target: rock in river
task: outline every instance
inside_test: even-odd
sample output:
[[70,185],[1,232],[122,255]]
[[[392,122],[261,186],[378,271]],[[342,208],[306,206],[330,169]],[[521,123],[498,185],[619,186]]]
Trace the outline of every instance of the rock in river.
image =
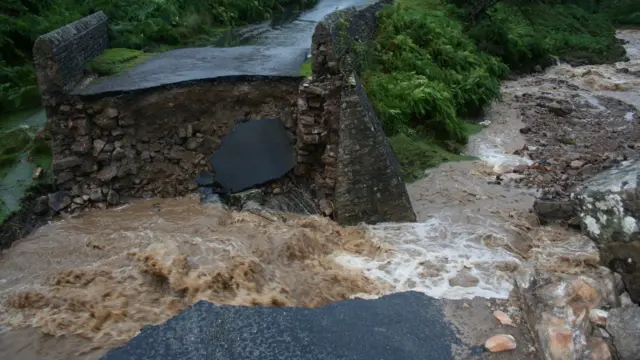
[[221,147],[209,158],[217,181],[225,191],[231,193],[238,192],[280,177],[292,169],[295,164],[295,153],[291,139],[282,121],[278,118],[267,118],[259,120],[251,120],[236,125],[232,132],[223,139]]
[[572,196],[576,202],[576,206],[582,229],[600,248],[602,262],[613,270],[621,274],[627,290],[633,302],[640,302],[640,236],[639,226],[640,212],[640,159],[624,163],[620,166],[604,172],[594,177],[580,186]]
[[576,200],[583,231],[599,244],[611,242],[630,242],[638,239],[639,235],[638,218],[640,214],[640,187],[639,189],[640,161],[636,160],[604,172],[581,185],[573,195]]

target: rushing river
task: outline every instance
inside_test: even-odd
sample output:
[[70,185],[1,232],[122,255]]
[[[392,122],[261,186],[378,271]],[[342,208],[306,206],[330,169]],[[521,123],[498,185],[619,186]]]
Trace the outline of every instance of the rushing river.
[[[0,260],[0,359],[97,359],[106,349],[123,344],[145,326],[163,322],[202,298],[220,304],[315,307],[356,296],[373,297],[392,292],[416,290],[437,298],[466,299],[474,297],[507,298],[515,280],[528,281],[532,258],[520,255],[531,250],[521,225],[525,221],[535,194],[532,190],[510,186],[497,186],[489,181],[505,168],[531,161],[511,154],[525,143],[518,130],[524,126],[513,106],[512,94],[544,88],[548,78],[579,82],[586,102],[593,101],[592,94],[603,94],[640,105],[638,77],[628,77],[615,69],[640,70],[640,31],[622,31],[619,36],[629,41],[628,50],[631,61],[623,64],[574,68],[559,64],[545,73],[504,83],[505,102],[495,104],[485,117],[489,127],[471,139],[468,152],[481,160],[445,164],[428,172],[425,178],[407,186],[420,222],[344,228],[324,218],[288,215],[285,221],[274,221],[249,213],[229,212],[216,205],[200,205],[197,198],[140,200],[116,209],[92,212],[80,217],[54,222],[44,226],[3,253]],[[537,252],[539,260],[552,253],[588,251],[589,244],[577,242],[556,248],[548,244]],[[589,70],[594,76],[583,76]],[[533,88],[532,79],[539,80]]]

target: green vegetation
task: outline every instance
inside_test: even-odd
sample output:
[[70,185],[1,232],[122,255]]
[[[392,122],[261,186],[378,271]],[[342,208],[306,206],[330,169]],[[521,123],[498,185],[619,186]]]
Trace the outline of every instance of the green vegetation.
[[87,66],[89,70],[100,76],[107,76],[114,75],[128,69],[133,67],[154,55],[153,53],[145,53],[139,50],[128,49],[124,48],[112,48],[106,50],[103,54],[91,60]]
[[[49,170],[51,166],[52,158],[50,139],[48,136],[36,132],[36,127],[19,127],[14,129],[0,131],[0,180],[4,178],[11,170],[14,175],[11,177],[16,179],[17,183],[13,184],[18,188],[23,187],[26,189],[33,186],[51,184],[53,179]],[[0,198],[0,226],[16,209],[7,204],[3,194]],[[44,176],[36,180],[32,179],[32,173],[33,167],[38,167],[45,169]],[[33,165],[24,165],[23,160]],[[5,189],[2,191],[14,191]],[[22,199],[22,194],[18,199]]]
[[[0,113],[5,114],[38,106],[40,101],[35,79],[35,73],[32,63],[32,46],[38,36],[100,10],[109,16],[110,42],[113,47],[155,52],[162,49],[189,46],[211,45],[226,31],[231,27],[268,19],[274,14],[293,7],[305,8],[314,4],[317,0],[157,0],[151,1],[129,0],[3,0],[0,4]],[[117,64],[113,66],[98,66],[99,70],[116,71],[122,67]]]
[[424,171],[429,168],[437,166],[444,162],[467,160],[473,160],[473,157],[466,155],[459,155],[446,150],[431,138],[423,137],[419,135],[415,135],[411,136],[404,133],[400,133],[389,138],[389,143],[395,155],[401,170],[402,177],[406,182],[410,182],[419,179],[424,176]]
[[400,164],[405,180],[410,181],[420,176],[425,168],[435,166],[445,161],[464,159],[463,150],[472,129],[464,120],[480,114],[487,105],[500,97],[500,81],[510,72],[528,72],[552,63],[554,57],[577,64],[619,61],[625,51],[615,37],[615,24],[632,24],[640,8],[640,1],[628,0],[397,0],[395,4],[384,9],[379,14],[379,27],[374,41],[361,52],[361,76]]
[[51,152],[50,140],[47,136],[37,135],[34,128],[21,127],[0,132],[0,179],[2,179],[10,168],[20,161],[23,156],[27,156],[31,162],[35,163],[38,167],[49,168],[50,166],[52,157]]
[[301,66],[299,74],[302,76],[307,77],[308,77],[312,75],[312,63],[311,58],[308,58]]
[[470,27],[469,36],[477,42],[480,50],[499,57],[514,71],[530,71],[537,65],[547,65],[552,62],[551,55],[574,64],[604,63],[618,61],[624,54],[624,50],[615,37],[615,29],[611,17],[605,12],[595,13],[586,7],[581,7],[575,4],[564,4],[550,5],[540,2],[533,2],[518,6],[516,1],[504,1],[489,9],[484,17]]

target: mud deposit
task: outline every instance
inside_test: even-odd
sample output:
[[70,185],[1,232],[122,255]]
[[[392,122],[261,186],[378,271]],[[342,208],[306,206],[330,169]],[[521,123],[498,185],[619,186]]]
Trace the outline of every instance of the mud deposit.
[[561,64],[551,68],[546,72],[504,84],[503,91],[506,100],[517,113],[525,125],[520,129],[528,144],[514,154],[530,157],[534,162],[533,166],[522,166],[514,171],[526,175],[520,182],[529,186],[541,189],[543,198],[566,198],[576,185],[598,173],[628,159],[636,158],[640,147],[640,53],[640,41],[637,30],[624,30],[619,32],[618,37],[627,41],[626,48],[630,61],[609,65],[572,67],[566,64]]

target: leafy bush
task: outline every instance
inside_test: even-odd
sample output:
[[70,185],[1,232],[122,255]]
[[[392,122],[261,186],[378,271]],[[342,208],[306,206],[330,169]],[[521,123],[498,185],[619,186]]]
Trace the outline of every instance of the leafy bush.
[[618,61],[624,54],[624,50],[615,38],[615,29],[609,15],[606,11],[597,12],[598,8],[594,2],[587,0],[556,2],[509,0],[504,0],[488,10],[485,16],[481,17],[476,23],[470,24],[468,33],[483,51],[501,58],[503,62],[509,66],[512,71],[529,72],[537,65],[545,66],[551,63],[551,55],[574,64],[601,63]]
[[386,133],[390,136],[412,129],[441,141],[451,140],[462,143],[467,142],[462,117],[478,113],[484,105],[499,96],[499,80],[506,72],[506,68],[495,58],[479,52],[473,42],[463,33],[461,23],[450,14],[451,7],[436,1],[414,1],[401,3],[383,10],[379,15],[379,29],[373,49],[370,53],[374,56],[364,74],[365,83],[370,97],[376,107]]
[[603,0],[601,4],[600,10],[604,12],[611,17],[616,24],[621,25],[640,25],[640,1],[634,0]]

